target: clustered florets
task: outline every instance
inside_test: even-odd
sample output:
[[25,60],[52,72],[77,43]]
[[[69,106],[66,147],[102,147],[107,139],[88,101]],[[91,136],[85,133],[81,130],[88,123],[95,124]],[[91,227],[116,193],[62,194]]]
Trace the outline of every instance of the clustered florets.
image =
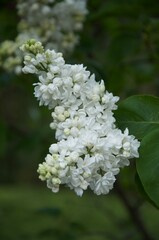
[[72,51],[74,47],[78,42],[78,32],[82,29],[84,20],[87,13],[86,4],[86,0],[63,0],[59,1],[55,0],[27,0],[29,1],[22,0],[18,0],[17,6],[19,18],[21,19],[18,25],[17,29],[19,33],[15,40],[16,41],[7,40],[1,43],[0,50],[0,65],[5,69],[9,71],[15,71],[16,74],[21,73],[21,67],[23,58],[18,48],[26,41],[31,38],[35,39],[42,42],[45,47],[45,49],[50,48],[67,54]]
[[51,128],[56,130],[56,138],[58,142],[51,145],[49,149],[49,154],[45,157],[45,162],[39,165],[38,171],[40,179],[47,182],[47,186],[54,192],[58,192],[61,184],[66,185],[75,191],[80,197],[89,186],[97,195],[103,194],[107,194],[112,188],[121,167],[129,165],[129,158],[138,157],[138,151],[139,143],[134,136],[128,134],[128,128],[123,133],[116,126],[112,110],[117,109],[116,102],[120,99],[105,90],[104,82],[95,82],[95,76],[90,74],[83,65],[74,65],[66,64],[61,53],[57,53],[53,50],[44,50],[40,43],[30,40],[20,48],[25,52],[24,65],[23,69],[24,73],[38,74],[39,83],[35,83],[35,96],[39,101],[41,105],[45,105],[52,109],[52,122],[50,125]]

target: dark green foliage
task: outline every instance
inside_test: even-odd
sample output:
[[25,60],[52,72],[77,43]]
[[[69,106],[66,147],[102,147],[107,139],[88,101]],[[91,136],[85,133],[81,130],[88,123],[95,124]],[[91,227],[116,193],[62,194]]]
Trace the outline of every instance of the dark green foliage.
[[144,136],[151,132],[152,130],[159,129],[159,98],[153,96],[149,96],[139,95],[137,96],[133,96],[126,99],[120,103],[117,111],[115,111],[115,116],[117,121],[117,125],[123,130],[127,127],[129,129],[130,133],[134,135],[139,139],[141,140]]
[[158,208],[159,206],[159,173],[158,175],[159,169],[159,147],[158,143],[159,135],[159,127],[158,130],[154,130],[144,137],[141,143],[140,152],[140,158],[136,161],[137,169],[140,178],[144,188],[150,199],[155,203]]
[[130,133],[134,135],[139,139],[140,139],[141,143],[139,154],[139,159],[136,159],[137,172],[141,182],[141,184],[143,188],[151,200],[155,205],[159,207],[159,179],[158,175],[159,167],[159,146],[158,142],[159,136],[159,98],[151,96],[144,96],[138,95],[140,96],[133,96],[126,99],[119,104],[119,107],[115,114],[117,120],[117,124],[123,131],[127,126],[130,132]]

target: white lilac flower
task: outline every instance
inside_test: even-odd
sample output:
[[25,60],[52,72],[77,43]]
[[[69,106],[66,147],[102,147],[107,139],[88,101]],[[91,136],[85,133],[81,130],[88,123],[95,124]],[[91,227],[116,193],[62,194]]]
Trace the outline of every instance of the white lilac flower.
[[17,0],[17,9],[20,20],[17,27],[18,34],[14,41],[5,41],[1,43],[0,48],[0,66],[9,71],[13,71],[17,74],[21,73],[23,57],[19,49],[22,44],[29,39],[33,38],[37,40],[42,42],[46,49],[50,48],[62,52],[67,55],[72,51],[79,40],[79,33],[82,29],[85,17],[88,12],[86,6],[87,0],[60,0],[62,1],[54,0],[30,0],[26,1],[22,0]]
[[123,132],[115,126],[115,119],[113,115],[113,110],[117,109],[116,103],[119,98],[113,96],[113,94],[106,91],[103,80],[100,82],[95,82],[95,76],[90,73],[83,65],[74,65],[66,64],[61,54],[50,50],[44,51],[41,43],[31,40],[21,47],[25,54],[25,65],[23,69],[24,73],[32,73],[38,75],[39,82],[35,83],[35,95],[39,101],[40,105],[45,105],[52,109],[52,120],[50,127],[56,130],[56,135],[57,143],[52,144],[49,149],[49,153],[46,157],[44,162],[39,165],[38,171],[40,179],[47,182],[47,186],[54,192],[58,192],[61,184],[67,186],[75,191],[80,197],[87,188],[91,188],[96,195],[107,194],[113,187],[116,177],[119,172],[121,167],[128,166],[130,158],[138,157],[138,148],[140,144],[134,136],[130,135],[127,129]]

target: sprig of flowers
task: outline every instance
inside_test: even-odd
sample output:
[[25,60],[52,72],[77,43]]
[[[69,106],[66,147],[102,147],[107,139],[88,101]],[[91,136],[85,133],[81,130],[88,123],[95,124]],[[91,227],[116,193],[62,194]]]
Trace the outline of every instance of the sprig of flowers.
[[107,194],[112,188],[121,167],[128,166],[130,158],[138,157],[138,148],[140,144],[134,136],[130,135],[127,129],[123,132],[115,126],[115,119],[113,115],[113,110],[117,109],[116,103],[120,97],[114,97],[113,94],[106,91],[103,80],[97,83],[94,76],[82,65],[76,65],[66,64],[61,53],[57,53],[53,50],[47,50],[45,51],[41,43],[34,40],[30,40],[20,48],[25,53],[23,73],[29,73],[36,74],[39,80],[35,85],[34,93],[41,105],[48,106],[52,111],[52,122],[50,125],[51,128],[56,130],[56,138],[58,142],[51,145],[49,151],[43,163],[39,165],[38,171],[40,179],[47,182],[47,186],[54,192],[58,192],[60,185],[65,185],[72,189],[80,196],[88,187],[93,190],[96,195]]
[[79,38],[78,32],[83,28],[83,24],[86,14],[87,14],[86,3],[87,0],[64,0],[60,1],[54,0],[30,0],[26,1],[22,0],[18,0],[17,8],[18,10],[18,14],[21,19],[17,27],[19,33],[15,40],[15,41],[8,40],[1,43],[0,48],[0,66],[1,66],[8,71],[13,71],[18,74],[21,73],[21,66],[23,57],[19,51],[19,47],[26,41],[31,38],[35,39],[42,42],[45,47],[45,49],[50,48],[60,51],[66,54],[70,53],[78,42]]

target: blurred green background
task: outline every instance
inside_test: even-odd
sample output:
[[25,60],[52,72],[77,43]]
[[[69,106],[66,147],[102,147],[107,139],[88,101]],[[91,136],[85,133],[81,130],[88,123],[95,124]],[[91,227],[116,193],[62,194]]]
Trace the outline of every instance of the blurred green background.
[[[91,192],[87,191],[82,198],[77,197],[75,193],[66,188],[62,188],[59,194],[54,194],[46,188],[45,183],[41,183],[36,172],[38,164],[43,161],[50,145],[54,141],[54,132],[48,127],[51,120],[51,115],[47,108],[39,106],[33,95],[33,88],[32,84],[36,81],[36,77],[22,74],[18,76],[0,69],[0,197],[0,240],[34,240],[49,239],[62,240],[66,239],[75,240],[124,240],[128,239],[137,240],[157,240],[159,235],[159,211],[146,200],[136,185],[135,161],[132,162],[130,167],[122,170],[114,189],[108,196],[96,196]],[[96,74],[97,80],[104,79],[107,89],[122,99],[135,94],[148,94],[159,95],[159,0],[153,0],[93,0],[88,0],[89,13],[86,19],[83,30],[80,35],[80,42],[71,55],[66,57],[68,63],[83,63],[91,72]],[[17,34],[16,26],[19,21],[16,10],[16,1],[6,0],[0,0],[0,42],[9,39],[14,40]]]

